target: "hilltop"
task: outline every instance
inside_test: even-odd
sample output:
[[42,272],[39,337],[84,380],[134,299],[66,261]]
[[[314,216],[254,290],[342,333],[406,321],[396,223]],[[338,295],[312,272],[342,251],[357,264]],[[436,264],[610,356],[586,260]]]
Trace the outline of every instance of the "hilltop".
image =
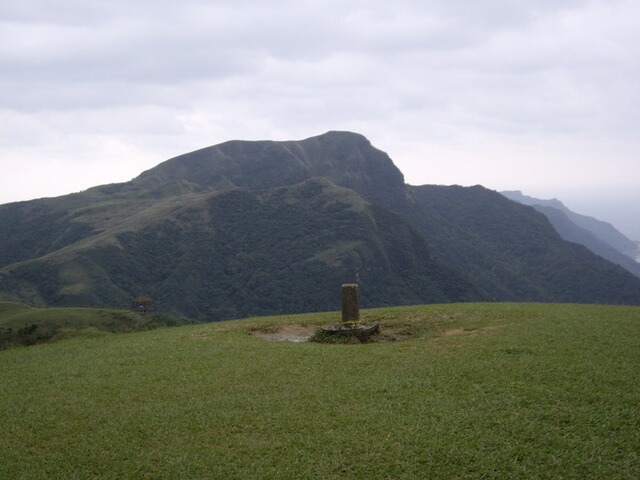
[[256,318],[119,335],[85,338],[0,352],[0,437],[1,479],[119,479],[128,478],[181,479],[339,479],[528,478],[632,479],[640,477],[637,382],[640,365],[639,307],[492,303],[459,304],[399,307],[360,311],[364,321],[380,321],[382,335],[402,337],[400,341],[353,345],[265,341],[255,334],[278,332],[291,326],[314,327],[335,321],[340,312]]

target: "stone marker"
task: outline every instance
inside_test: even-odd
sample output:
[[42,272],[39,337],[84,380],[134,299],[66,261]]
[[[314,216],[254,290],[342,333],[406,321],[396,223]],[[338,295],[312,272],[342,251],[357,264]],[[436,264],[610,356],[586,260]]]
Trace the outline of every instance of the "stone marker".
[[342,322],[323,326],[322,330],[329,335],[354,336],[362,342],[368,341],[371,336],[379,332],[379,322],[365,322],[361,323],[359,320],[359,309],[358,284],[343,284],[341,289],[342,295]]
[[351,322],[359,322],[359,309],[358,288],[358,284],[343,284],[341,288],[342,294],[342,323]]

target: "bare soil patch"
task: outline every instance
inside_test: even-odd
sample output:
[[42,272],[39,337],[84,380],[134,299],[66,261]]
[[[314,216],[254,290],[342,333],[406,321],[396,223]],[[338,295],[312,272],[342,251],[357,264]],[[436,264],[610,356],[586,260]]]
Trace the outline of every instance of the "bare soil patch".
[[443,336],[467,335],[476,335],[488,331],[499,329],[505,327],[505,325],[499,325],[495,326],[490,326],[474,329],[467,330],[459,328],[450,330],[443,332]]
[[[251,334],[260,338],[271,341],[281,341],[304,342],[309,341],[314,335],[319,328],[317,325],[306,326],[298,325],[286,325],[274,331],[256,330],[252,331]],[[415,332],[405,326],[399,327],[386,327],[378,333],[369,338],[366,343],[382,343],[395,342],[409,340],[415,337]]]
[[274,332],[266,332],[257,330],[253,332],[253,335],[266,340],[273,341],[307,342],[313,335],[318,327],[314,326],[291,325],[287,325]]
[[[269,329],[263,330],[258,329],[251,331],[251,335],[270,341],[306,342],[310,340],[318,329],[318,325],[285,325],[274,331]],[[379,343],[400,342],[410,340],[416,338],[416,332],[409,326],[382,327],[380,332],[369,339],[367,343]],[[465,330],[461,328],[452,329],[440,333],[437,337],[464,336],[473,336],[505,327],[505,325],[497,325]]]

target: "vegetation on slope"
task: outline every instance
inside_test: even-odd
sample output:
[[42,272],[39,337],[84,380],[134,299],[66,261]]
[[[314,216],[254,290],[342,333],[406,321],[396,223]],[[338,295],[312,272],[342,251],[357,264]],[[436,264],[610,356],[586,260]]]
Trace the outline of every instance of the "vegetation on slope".
[[562,240],[543,215],[481,187],[408,186],[390,158],[359,135],[347,132],[332,132],[298,142],[229,142],[170,159],[127,183],[96,187],[77,194],[0,206],[0,221],[5,237],[0,244],[0,299],[37,304],[125,307],[139,293],[151,296],[165,311],[202,320],[216,320],[258,315],[334,309],[336,285],[360,279],[364,306],[486,300],[542,301],[640,305],[640,280],[583,248]]
[[166,161],[142,174],[131,182],[135,185],[155,185],[178,180],[184,180],[219,191],[240,188],[255,190],[264,190],[293,185],[315,177],[322,177],[335,184],[355,191],[376,203],[393,203],[403,197],[404,177],[387,154],[373,147],[364,136],[349,132],[333,131],[300,141],[277,142],[273,141],[232,141],[188,153]]
[[142,292],[151,297],[162,310],[205,321],[210,321],[264,314],[292,313],[335,309],[339,284],[361,280],[363,306],[372,306],[478,300],[483,297],[465,277],[433,260],[424,240],[408,223],[396,215],[366,201],[353,191],[338,187],[323,179],[313,179],[298,185],[265,191],[237,190],[199,195],[173,206],[171,211],[155,219],[147,219],[127,229],[114,229],[109,242],[91,244],[60,261],[56,257],[17,266],[0,279],[1,290],[12,292],[33,292],[32,297],[51,305],[80,304],[126,306],[135,293]]
[[26,346],[65,339],[80,336],[99,336],[111,333],[120,333],[147,330],[163,327],[190,324],[195,321],[184,318],[178,318],[162,313],[139,313],[127,310],[115,309],[103,309],[83,307],[38,307],[9,302],[0,302],[0,350],[18,346]]
[[545,215],[553,225],[560,235],[566,240],[584,245],[593,252],[612,262],[621,266],[636,276],[640,278],[640,263],[637,262],[630,256],[633,249],[627,250],[627,254],[623,253],[600,239],[592,233],[576,224],[561,210],[551,207],[540,205],[535,205],[532,207]]
[[477,186],[468,188],[456,186],[425,186],[409,187],[414,204],[403,213],[424,236],[437,259],[467,274],[491,299],[515,301],[566,302],[639,305],[640,301],[640,280],[629,272],[593,253],[583,246],[564,241],[551,225],[545,216],[531,208],[510,201],[496,192]]
[[[582,230],[582,236],[586,232],[620,252],[629,256],[636,251],[638,247],[637,242],[627,237],[619,231],[611,224],[594,218],[576,213],[567,208],[563,203],[556,199],[546,200],[531,197],[523,195],[521,191],[503,191],[501,194],[513,200],[523,204],[532,206],[547,215],[550,209],[556,210],[556,215],[561,212],[565,216],[567,221],[573,224],[574,228]],[[582,244],[582,242],[577,239],[568,239]],[[553,219],[549,216],[550,219],[553,223]]]
[[127,335],[74,340],[0,352],[0,454],[2,479],[117,479],[121,478],[336,479],[528,478],[632,479],[640,477],[638,380],[640,371],[640,312],[637,307],[524,304],[451,304],[363,310],[363,319],[381,321],[383,332],[402,332],[407,341],[358,345],[338,345],[264,341],[248,332],[277,330],[291,324],[318,325],[335,321],[339,313],[264,318],[158,330]]

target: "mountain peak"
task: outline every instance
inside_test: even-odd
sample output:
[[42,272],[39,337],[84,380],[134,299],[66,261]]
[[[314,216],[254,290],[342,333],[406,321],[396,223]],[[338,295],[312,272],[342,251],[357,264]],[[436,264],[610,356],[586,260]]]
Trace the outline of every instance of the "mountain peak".
[[323,177],[337,185],[355,190],[366,197],[375,199],[383,195],[387,198],[397,196],[404,186],[404,177],[386,153],[374,148],[364,135],[343,131],[330,131],[320,135],[297,141],[249,141],[235,140],[202,149],[167,160],[156,167],[141,174],[133,183],[150,184],[179,180],[184,180],[216,190],[227,190],[237,188],[247,188],[251,190],[261,190],[296,184],[313,177]]
[[317,139],[323,141],[328,141],[332,142],[341,141],[357,142],[366,144],[371,145],[370,141],[363,135],[358,133],[347,131],[334,130],[330,130],[323,134],[322,134],[308,138],[302,141]]

